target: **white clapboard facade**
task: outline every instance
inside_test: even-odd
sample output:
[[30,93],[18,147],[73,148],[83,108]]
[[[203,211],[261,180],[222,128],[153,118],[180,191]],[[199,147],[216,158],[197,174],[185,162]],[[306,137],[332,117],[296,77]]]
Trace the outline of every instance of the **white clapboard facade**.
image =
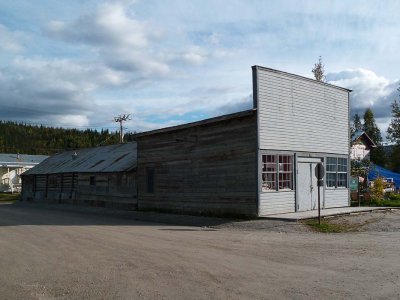
[[259,172],[258,195],[258,216],[280,213],[285,213],[317,209],[318,188],[314,170],[317,163],[322,162],[325,169],[324,185],[321,189],[321,208],[343,207],[349,205],[349,90],[307,78],[263,67],[253,66],[253,95],[254,105],[257,110],[258,146],[258,168]]

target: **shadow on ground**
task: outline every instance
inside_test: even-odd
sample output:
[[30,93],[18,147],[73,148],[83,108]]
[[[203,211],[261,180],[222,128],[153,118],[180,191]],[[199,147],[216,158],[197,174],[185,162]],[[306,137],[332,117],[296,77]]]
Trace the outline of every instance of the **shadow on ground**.
[[231,219],[171,214],[152,212],[124,211],[101,208],[85,207],[60,204],[47,204],[23,202],[15,202],[17,203],[0,204],[0,226],[37,225],[58,225],[62,226],[99,225],[117,226],[124,225],[129,226],[142,225],[153,226],[162,224],[166,224],[180,226],[192,226],[203,227],[218,226],[235,221]]

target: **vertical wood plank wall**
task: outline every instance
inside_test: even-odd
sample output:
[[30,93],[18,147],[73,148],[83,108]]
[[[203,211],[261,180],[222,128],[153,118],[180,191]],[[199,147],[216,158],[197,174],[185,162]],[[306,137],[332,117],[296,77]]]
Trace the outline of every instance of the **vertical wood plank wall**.
[[[138,208],[145,210],[156,210],[198,214],[219,215],[242,215],[255,216],[257,212],[257,175],[256,112],[252,112],[251,115],[187,128],[173,131],[138,137],[138,167],[137,171],[138,185]],[[149,168],[154,170],[154,193],[148,193],[146,187],[146,172]]]

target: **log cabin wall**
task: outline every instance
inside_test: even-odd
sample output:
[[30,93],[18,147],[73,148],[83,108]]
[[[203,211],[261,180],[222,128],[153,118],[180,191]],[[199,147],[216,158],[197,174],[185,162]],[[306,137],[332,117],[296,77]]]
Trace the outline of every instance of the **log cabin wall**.
[[198,124],[194,126],[179,127],[173,130],[161,131],[137,136],[138,150],[138,166],[137,170],[138,190],[138,210],[153,210],[195,214],[227,216],[257,216],[257,138],[256,111],[249,111],[237,117],[224,119],[216,122],[207,122]]

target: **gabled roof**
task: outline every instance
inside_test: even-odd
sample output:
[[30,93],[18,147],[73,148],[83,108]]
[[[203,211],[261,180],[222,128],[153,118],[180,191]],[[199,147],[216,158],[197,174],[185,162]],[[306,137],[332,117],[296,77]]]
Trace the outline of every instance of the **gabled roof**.
[[33,166],[38,164],[47,158],[49,157],[45,155],[37,155],[15,154],[0,154],[0,166],[7,167],[16,167]]
[[67,173],[100,173],[117,172],[130,171],[136,168],[137,162],[137,145],[135,141],[130,143],[113,145],[90,148],[79,149],[74,151],[67,151],[50,157],[38,165],[24,173],[24,175]]
[[360,139],[364,139],[364,140],[370,148],[371,147],[376,147],[376,145],[374,141],[368,136],[366,132],[362,131],[356,131],[353,136],[352,140],[352,144],[354,144],[354,142]]

